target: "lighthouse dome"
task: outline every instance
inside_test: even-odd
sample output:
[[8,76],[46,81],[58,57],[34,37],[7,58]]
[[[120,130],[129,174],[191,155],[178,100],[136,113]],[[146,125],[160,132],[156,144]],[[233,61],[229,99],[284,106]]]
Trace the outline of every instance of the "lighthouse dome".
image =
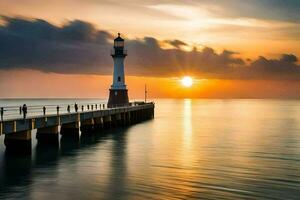
[[121,38],[120,33],[118,33],[118,37],[114,39],[114,48],[117,49],[123,49],[124,47],[124,40],[125,39]]
[[113,40],[116,41],[124,41],[124,40],[120,35],[120,33],[118,33],[118,37]]

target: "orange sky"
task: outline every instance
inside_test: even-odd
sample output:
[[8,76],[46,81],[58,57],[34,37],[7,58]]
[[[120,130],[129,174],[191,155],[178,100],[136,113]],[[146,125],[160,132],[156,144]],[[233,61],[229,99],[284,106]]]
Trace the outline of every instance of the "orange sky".
[[[194,80],[194,85],[190,88],[183,87],[179,78],[160,78],[140,77],[128,76],[126,80],[131,100],[144,98],[144,85],[147,84],[149,99],[162,98],[300,98],[300,81],[279,81],[253,80],[249,81],[245,80],[211,80],[213,79]],[[107,98],[108,94],[108,89],[111,84],[111,76],[81,75],[60,75],[52,73],[46,73],[29,70],[20,70],[16,71],[6,71],[1,73],[0,78],[0,98],[27,97],[49,98],[58,97],[77,98],[94,97]]]

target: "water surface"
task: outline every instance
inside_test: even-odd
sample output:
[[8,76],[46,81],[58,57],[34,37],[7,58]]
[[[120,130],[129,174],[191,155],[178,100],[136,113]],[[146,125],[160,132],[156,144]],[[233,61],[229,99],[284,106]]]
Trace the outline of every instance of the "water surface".
[[[44,148],[36,145],[36,141],[33,134],[33,150],[31,156],[22,157],[6,155],[3,141],[4,135],[0,139],[0,199],[300,199],[300,101],[290,100],[186,100],[161,99],[156,101],[155,119],[151,120],[126,128],[119,128],[101,132],[91,137],[81,135],[80,140],[69,141],[62,138],[58,148]],[[9,103],[14,104],[13,99]]]

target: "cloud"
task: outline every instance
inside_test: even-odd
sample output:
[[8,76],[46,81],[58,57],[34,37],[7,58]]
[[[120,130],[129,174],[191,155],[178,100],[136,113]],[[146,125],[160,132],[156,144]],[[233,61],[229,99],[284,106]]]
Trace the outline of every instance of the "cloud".
[[35,19],[33,21],[19,18],[5,18],[5,25],[0,28],[0,68],[4,69],[19,68],[28,68],[35,69],[47,72],[64,73],[107,73],[109,72],[108,68],[102,67],[110,64],[109,51],[110,45],[108,41],[113,37],[108,32],[96,30],[92,24],[76,20],[68,23],[61,27],[54,26],[43,20]]
[[187,46],[188,45],[184,42],[180,40],[176,39],[174,40],[166,40],[165,42],[176,48],[179,48],[183,46]]
[[283,54],[280,60],[284,62],[294,63],[298,61],[298,59],[295,55],[291,54]]
[[[53,25],[46,21],[38,19],[30,20],[31,19],[3,17],[4,22],[0,29],[0,69],[6,70],[13,69],[24,68],[37,70],[45,72],[51,72],[65,74],[111,74],[113,64],[110,55],[110,50],[112,46],[113,35],[107,31],[99,30],[89,23],[78,20],[70,21],[60,27]],[[130,55],[126,58],[126,70],[129,75],[156,76],[166,77],[173,76],[179,76],[188,73],[204,78],[233,79],[276,79],[283,80],[287,79],[292,80],[296,79],[300,80],[300,67],[297,63],[298,59],[294,54],[283,54],[281,58],[275,59],[268,59],[263,57],[247,62],[242,59],[237,57],[237,53],[232,51],[226,50],[220,53],[209,47],[199,50],[195,47],[192,51],[184,51],[179,47],[188,45],[184,42],[179,40],[169,40],[163,41],[175,47],[171,49],[163,49],[160,45],[161,42],[152,37],[145,37],[140,39],[126,39],[126,46]]]
[[259,57],[258,59],[251,63],[251,64],[246,71],[248,75],[252,75],[253,77],[260,78],[268,77],[274,79],[300,79],[300,66],[296,63],[298,58],[294,55],[290,54],[283,54],[280,59],[268,59],[264,57]]

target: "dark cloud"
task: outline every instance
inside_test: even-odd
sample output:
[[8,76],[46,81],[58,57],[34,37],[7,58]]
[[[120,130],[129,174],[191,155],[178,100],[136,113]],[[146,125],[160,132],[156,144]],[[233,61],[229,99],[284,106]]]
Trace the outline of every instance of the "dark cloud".
[[111,45],[108,42],[112,37],[109,33],[96,30],[92,24],[76,20],[70,22],[61,27],[57,27],[52,25],[45,21],[37,19],[33,21],[19,18],[4,18],[5,22],[4,26],[0,27],[0,68],[4,69],[21,68],[31,68],[47,72],[64,73],[109,73],[110,69],[104,66],[111,64],[111,60],[109,56],[109,49]]
[[252,76],[253,77],[264,79],[262,78],[267,77],[274,79],[300,79],[300,66],[295,62],[297,62],[297,58],[295,55],[291,55],[283,54],[280,59],[268,59],[264,57],[260,57],[256,60],[251,63],[247,70],[247,74]]
[[284,62],[294,63],[298,61],[298,60],[296,56],[292,54],[283,54],[280,60]]
[[171,45],[176,48],[179,48],[183,46],[187,46],[188,45],[184,42],[180,40],[174,39],[176,40],[166,40],[165,42]]
[[[110,55],[111,44],[113,37],[109,32],[99,30],[89,23],[77,20],[71,21],[60,27],[54,26],[46,21],[37,19],[31,20],[20,18],[13,18],[3,17],[4,23],[0,28],[0,69],[5,69],[28,68],[48,72],[68,74],[111,74],[113,64]],[[182,50],[180,46],[186,46],[187,44],[179,40],[172,40],[164,41],[173,46],[175,49],[165,49],[161,48],[160,43],[157,39],[150,37],[145,37],[141,39],[125,40],[129,55],[126,60],[126,69],[128,74],[132,75],[155,76],[177,76],[186,73],[191,73],[204,78],[249,79],[300,79],[300,67],[297,63],[298,60],[296,56],[291,54],[283,54],[281,58],[277,59],[268,59],[260,56],[258,59],[245,62],[243,59],[237,58],[237,53],[228,50],[218,53],[212,48],[206,47],[200,51],[195,48],[189,52]]]

